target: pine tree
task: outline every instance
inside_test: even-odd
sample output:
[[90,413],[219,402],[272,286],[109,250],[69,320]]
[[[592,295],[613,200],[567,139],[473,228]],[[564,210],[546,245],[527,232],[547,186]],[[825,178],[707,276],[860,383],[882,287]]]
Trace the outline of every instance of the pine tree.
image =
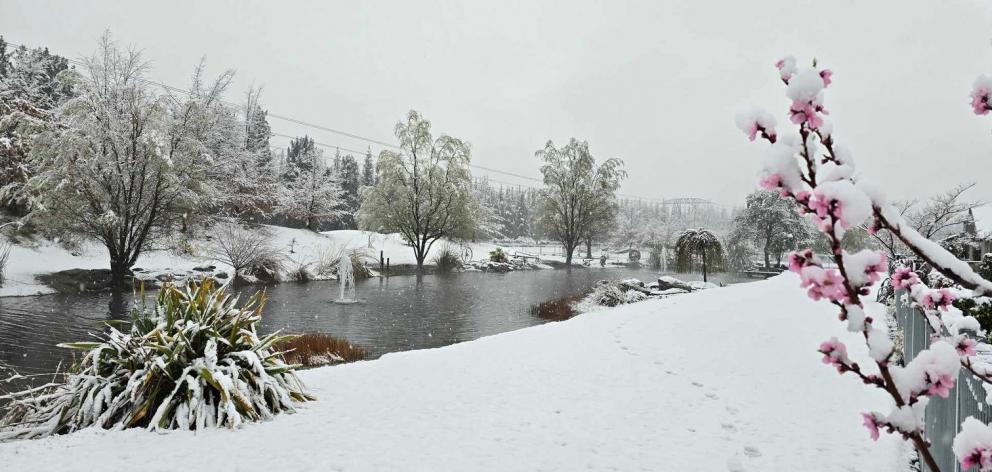
[[341,158],[339,166],[338,175],[343,193],[343,208],[344,214],[342,218],[342,225],[344,229],[357,229],[357,222],[356,215],[359,205],[359,189],[361,185],[361,178],[358,163],[354,156],[349,154]]
[[373,186],[376,182],[375,171],[372,152],[369,148],[366,153],[364,160],[362,171],[362,186]]

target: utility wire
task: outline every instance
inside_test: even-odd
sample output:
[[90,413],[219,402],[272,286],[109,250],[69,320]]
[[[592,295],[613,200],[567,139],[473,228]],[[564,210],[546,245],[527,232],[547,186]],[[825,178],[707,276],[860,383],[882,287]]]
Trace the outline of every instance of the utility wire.
[[[402,150],[400,146],[379,140],[294,118],[273,113],[267,111],[266,116],[307,127],[320,130],[358,140],[367,142],[388,148]],[[671,204],[677,202],[691,204],[707,204],[714,205],[714,203],[707,200],[695,198],[681,198],[672,200],[658,199],[618,193],[616,195],[621,197],[653,203]],[[500,170],[470,163],[469,166],[486,171],[531,181],[543,183],[543,180],[537,178]],[[191,96],[191,91],[149,79],[139,79],[145,83],[158,86],[170,91]],[[329,149],[337,149],[359,154],[363,154],[368,151],[359,151],[336,145],[322,143],[314,141],[315,144]],[[225,100],[220,101],[243,110],[245,105]],[[70,63],[80,66],[87,65],[82,61],[69,58],[64,58]],[[292,139],[296,137],[271,131],[271,135]],[[11,46],[27,48],[24,44],[7,42]],[[526,186],[533,188],[538,188],[531,185]],[[511,185],[521,185],[519,184],[506,184]]]

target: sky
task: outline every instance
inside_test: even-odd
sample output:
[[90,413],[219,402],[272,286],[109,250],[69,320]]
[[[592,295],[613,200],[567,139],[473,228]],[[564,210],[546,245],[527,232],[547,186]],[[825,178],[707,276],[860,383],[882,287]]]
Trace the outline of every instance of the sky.
[[[992,203],[992,118],[972,115],[967,95],[976,76],[992,72],[992,18],[989,0],[752,1],[507,1],[495,2],[417,1],[337,2],[171,1],[167,2],[0,0],[0,32],[9,42],[46,47],[73,59],[88,56],[106,29],[122,44],[140,49],[152,64],[151,79],[185,88],[195,65],[204,57],[210,74],[233,68],[238,73],[227,98],[240,102],[250,86],[263,86],[263,104],[271,113],[386,142],[394,142],[393,127],[410,108],[432,121],[434,130],[470,141],[474,165],[537,178],[539,163],[533,154],[549,140],[562,144],[572,137],[588,141],[596,159],[622,158],[629,174],[621,192],[650,199],[694,197],[737,206],[754,187],[764,145],[748,143],[734,123],[734,113],[743,106],[760,105],[775,113],[782,127],[788,105],[773,62],[789,53],[806,63],[814,58],[835,72],[826,100],[837,138],[853,151],[861,177],[879,183],[893,199],[923,198],[959,183],[979,181],[970,197]],[[272,118],[273,131],[288,135],[311,134],[318,142],[358,150],[382,146]],[[473,172],[503,183],[532,185],[536,182],[477,168]],[[272,144],[285,146],[286,138],[275,137]]]

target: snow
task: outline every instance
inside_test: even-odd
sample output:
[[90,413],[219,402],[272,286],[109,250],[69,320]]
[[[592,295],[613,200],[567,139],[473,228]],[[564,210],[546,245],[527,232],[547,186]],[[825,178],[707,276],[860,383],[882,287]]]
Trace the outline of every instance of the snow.
[[818,70],[811,67],[804,67],[794,76],[790,80],[787,87],[786,95],[795,102],[810,102],[816,99],[824,87],[824,82]]
[[[13,245],[6,270],[6,279],[0,289],[0,297],[44,294],[54,292],[51,288],[36,280],[37,275],[71,269],[109,269],[109,258],[103,246],[95,242],[84,242],[76,252],[71,252],[52,242],[44,241],[33,246]],[[273,244],[292,261],[316,261],[327,251],[363,249],[369,257],[377,261],[381,250],[392,266],[403,264],[416,264],[413,251],[398,234],[387,235],[359,230],[344,230],[319,233],[306,230],[267,225],[267,229],[274,235]],[[210,243],[202,238],[191,242],[195,255],[182,255],[170,250],[151,250],[142,254],[134,267],[146,270],[142,277],[152,277],[160,273],[192,273],[195,266],[216,265],[218,272],[225,272],[231,275],[231,267],[221,263],[210,257]],[[498,247],[488,243],[472,243],[467,245],[475,259],[488,257],[488,252]],[[427,258],[426,264],[432,264],[434,256],[449,243],[440,240],[433,247]],[[369,266],[377,268],[377,263]]]
[[564,470],[780,471],[801,469],[822,472],[857,470],[904,471],[905,453],[898,438],[885,434],[875,443],[862,425],[861,411],[888,410],[885,394],[821,364],[818,343],[833,336],[847,343],[852,359],[869,365],[863,339],[837,322],[833,306],[808,300],[792,273],[765,280],[583,314],[566,322],[547,324],[438,349],[389,354],[378,360],[310,370],[301,375],[319,399],[296,413],[239,429],[158,434],[140,430],[110,432],[92,429],[66,436],[0,444],[0,461],[6,470],[133,470],[138,460],[146,470],[229,470],[252,471],[297,470]]
[[973,209],[972,211],[974,218],[977,232],[980,237],[992,238],[992,205],[985,205]]

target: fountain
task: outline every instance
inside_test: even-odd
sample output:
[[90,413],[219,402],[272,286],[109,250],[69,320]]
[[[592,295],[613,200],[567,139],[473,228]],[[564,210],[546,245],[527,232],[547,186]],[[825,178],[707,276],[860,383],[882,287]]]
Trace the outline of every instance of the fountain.
[[356,297],[356,292],[354,272],[351,260],[349,256],[345,255],[340,258],[338,268],[338,277],[340,288],[340,293],[338,299],[334,300],[335,303],[344,304],[352,304],[360,302]]

